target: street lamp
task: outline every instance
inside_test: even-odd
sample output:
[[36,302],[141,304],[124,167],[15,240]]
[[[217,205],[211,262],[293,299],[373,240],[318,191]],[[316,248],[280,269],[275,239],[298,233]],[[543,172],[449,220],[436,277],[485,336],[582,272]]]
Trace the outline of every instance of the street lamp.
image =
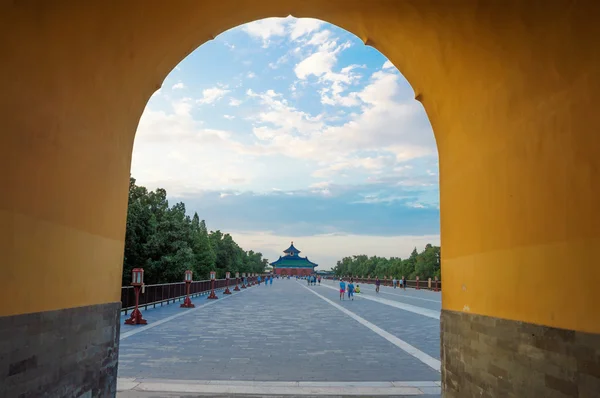
[[229,291],[229,286],[230,272],[226,272],[226,290],[222,293],[227,295],[232,294],[230,290]]
[[215,271],[211,271],[210,273],[211,287],[211,292],[207,299],[218,299],[218,298],[215,293],[214,289],[215,285],[216,273]]
[[236,280],[236,285],[234,289],[234,291],[240,291],[240,289],[238,285],[239,283],[239,272],[236,272],[235,276]]
[[141,268],[134,268],[132,271],[132,280],[131,284],[134,288],[135,296],[135,308],[131,315],[129,319],[125,320],[125,324],[132,325],[136,325],[140,324],[144,325],[148,322],[143,318],[139,308],[139,296],[140,290],[144,285],[143,278],[144,270]]
[[190,270],[186,270],[185,273],[184,277],[184,281],[186,285],[186,298],[184,299],[184,303],[179,306],[182,308],[194,308],[195,306],[191,301],[190,296],[189,298],[191,284],[193,279],[192,276],[192,271]]

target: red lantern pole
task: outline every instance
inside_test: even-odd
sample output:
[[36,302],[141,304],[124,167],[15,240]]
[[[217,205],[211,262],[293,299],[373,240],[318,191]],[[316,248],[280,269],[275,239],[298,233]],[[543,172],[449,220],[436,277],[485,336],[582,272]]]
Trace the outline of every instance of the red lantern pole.
[[210,272],[211,284],[211,292],[207,299],[218,299],[218,298],[215,293],[214,289],[216,274],[215,270]]
[[185,273],[186,293],[186,297],[184,300],[183,304],[180,305],[180,308],[195,308],[195,306],[192,302],[189,296],[190,292],[190,288],[192,280],[192,271],[187,270]]
[[419,276],[416,276],[416,290],[420,290],[419,283]]
[[239,272],[236,272],[236,276],[235,274],[236,280],[236,285],[234,289],[234,291],[240,291],[240,289],[238,285],[239,283]]
[[140,310],[139,309],[139,296],[140,290],[143,285],[143,269],[139,268],[132,269],[132,280],[131,285],[134,286],[135,298],[135,310],[131,313],[130,318],[125,320],[125,324],[132,325],[139,325],[137,324],[146,325],[147,321],[143,318]]
[[228,295],[232,294],[230,290],[229,291],[229,286],[230,272],[227,272],[226,275],[226,290],[222,293]]
[[438,284],[438,278],[436,275],[435,280],[435,286],[434,291],[438,292],[439,291]]

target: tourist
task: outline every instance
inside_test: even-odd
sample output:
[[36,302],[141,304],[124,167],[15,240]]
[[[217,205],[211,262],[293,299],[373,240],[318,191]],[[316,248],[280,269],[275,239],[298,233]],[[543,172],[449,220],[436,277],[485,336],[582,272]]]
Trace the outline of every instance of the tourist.
[[395,285],[397,285],[397,281],[395,277],[393,279],[393,287],[394,289],[398,286]]
[[309,286],[310,286],[311,280],[310,276],[306,276],[307,284]]
[[340,280],[340,300],[343,300],[346,290],[346,285],[343,279],[341,277]]
[[399,288],[402,289],[403,285],[403,280],[402,278],[398,280]]
[[269,283],[271,286],[273,282],[273,278],[272,275],[269,279]]
[[261,278],[260,274],[257,278],[258,285],[260,286],[261,282]]
[[321,282],[321,278],[319,275],[318,280],[318,281],[319,286]]
[[381,281],[380,280],[377,276],[376,278],[376,282],[375,280],[376,288],[376,293],[379,293]]
[[352,300],[353,302],[354,292],[354,285],[352,279],[348,285],[348,298]]
[[360,287],[357,283],[357,285],[354,292],[358,294],[360,293]]
[[403,289],[406,290],[406,279],[403,275],[402,277]]

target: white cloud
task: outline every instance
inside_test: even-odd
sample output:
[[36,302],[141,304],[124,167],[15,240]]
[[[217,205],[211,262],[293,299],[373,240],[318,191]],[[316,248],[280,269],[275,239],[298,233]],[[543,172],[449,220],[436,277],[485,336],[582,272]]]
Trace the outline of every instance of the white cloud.
[[392,61],[386,60],[383,65],[382,68],[383,69],[392,69],[396,67],[390,62]]
[[307,18],[302,18],[296,19],[290,24],[290,37],[293,41],[297,39],[320,28],[323,22],[315,19]]
[[225,117],[223,118],[230,120],[236,119],[234,118],[236,117],[232,115],[228,115],[226,114],[222,116]]
[[251,36],[262,40],[264,48],[268,47],[271,43],[270,39],[274,37],[283,37],[288,36],[292,40],[296,40],[310,33],[319,29],[323,23],[319,20],[308,18],[302,18],[298,19],[293,17],[285,18],[269,18],[252,22],[242,26],[242,30]]
[[225,95],[231,91],[221,87],[213,87],[208,89],[204,89],[202,92],[202,98],[197,100],[197,103],[202,104],[208,104],[213,103],[219,100]]
[[240,105],[242,102],[243,101],[234,98],[230,98],[229,105],[232,106],[236,107]]
[[172,90],[184,89],[186,87],[183,82],[179,82],[177,83],[172,86]]
[[223,42],[225,43],[223,44],[231,50],[234,50],[236,48],[234,44],[231,44],[227,42]]
[[283,18],[266,18],[268,19],[259,20],[243,25],[242,29],[251,36],[253,37],[262,39],[264,48],[268,47],[270,43],[270,38],[279,36],[280,37],[286,35],[286,27],[287,21]]
[[246,76],[247,78],[251,79],[256,77],[256,74],[252,72],[248,72]]

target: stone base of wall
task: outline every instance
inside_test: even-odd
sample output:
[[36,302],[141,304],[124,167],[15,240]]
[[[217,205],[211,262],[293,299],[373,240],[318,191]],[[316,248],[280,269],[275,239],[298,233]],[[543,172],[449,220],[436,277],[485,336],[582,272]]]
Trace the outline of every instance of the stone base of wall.
[[544,398],[600,398],[600,335],[573,331],[483,316],[443,310],[441,318],[441,348],[443,389],[445,398],[491,397]]
[[121,302],[12,316],[0,317],[0,397],[114,397],[116,393],[117,368]]

